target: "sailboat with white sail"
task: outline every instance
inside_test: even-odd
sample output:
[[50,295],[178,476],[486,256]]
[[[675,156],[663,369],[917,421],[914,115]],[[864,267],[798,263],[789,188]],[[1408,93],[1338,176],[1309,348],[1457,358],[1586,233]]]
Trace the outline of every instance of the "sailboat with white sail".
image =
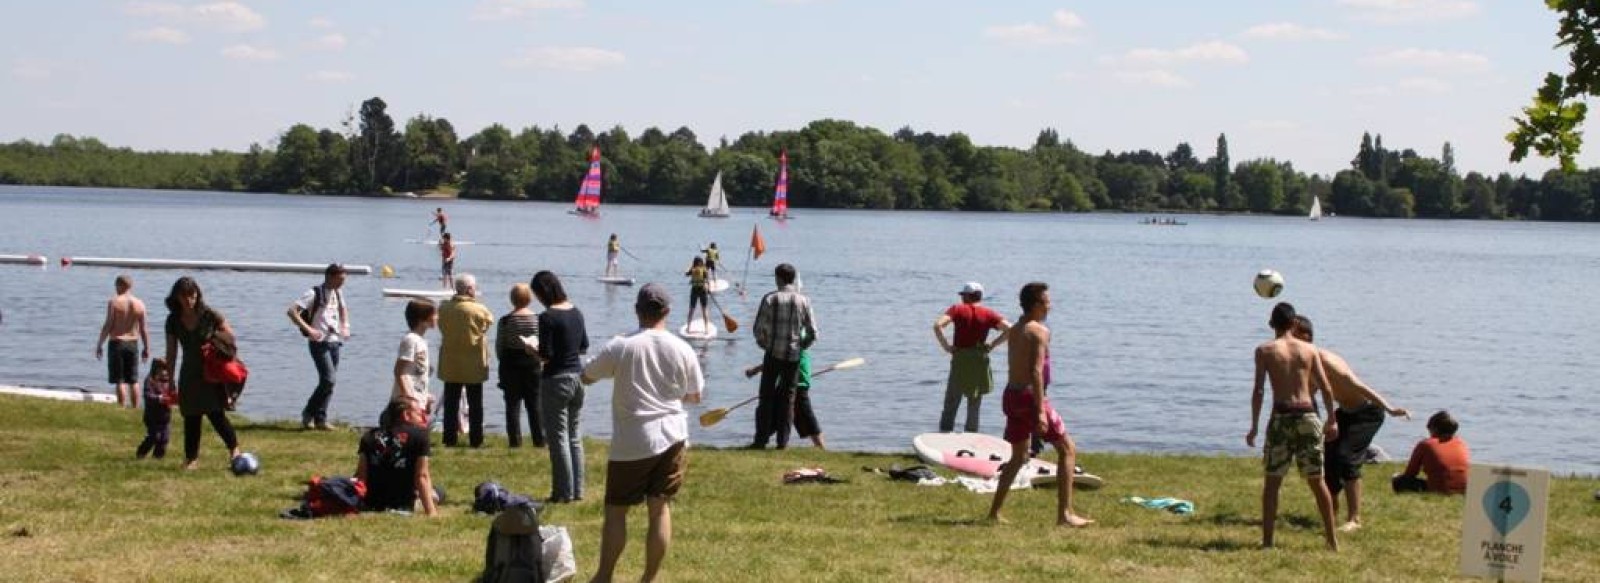
[[1308,216],[1308,220],[1315,221],[1322,219],[1323,213],[1320,202],[1320,198],[1313,195],[1313,203]]
[[706,205],[699,213],[700,218],[728,218],[730,214],[726,193],[723,188],[721,178],[722,174],[719,170],[714,180]]

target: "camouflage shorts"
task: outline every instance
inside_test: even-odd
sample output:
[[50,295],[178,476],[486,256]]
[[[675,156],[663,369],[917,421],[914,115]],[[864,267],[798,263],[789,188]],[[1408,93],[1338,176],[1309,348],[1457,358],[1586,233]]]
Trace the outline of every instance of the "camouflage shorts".
[[1297,464],[1301,476],[1321,476],[1324,469],[1323,426],[1316,413],[1296,413],[1292,414],[1275,414],[1271,416],[1267,428],[1264,455],[1265,473],[1270,476],[1287,476],[1291,463]]

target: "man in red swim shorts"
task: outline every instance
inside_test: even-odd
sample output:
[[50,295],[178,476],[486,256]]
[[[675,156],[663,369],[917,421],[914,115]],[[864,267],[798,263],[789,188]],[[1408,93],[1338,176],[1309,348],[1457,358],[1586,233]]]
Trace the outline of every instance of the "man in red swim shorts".
[[1071,504],[1073,485],[1070,473],[1075,466],[1075,447],[1061,419],[1045,397],[1045,390],[1049,381],[1049,348],[1050,330],[1044,323],[1051,308],[1047,283],[1034,282],[1024,286],[1020,293],[1020,303],[1024,313],[1017,324],[1008,331],[1009,359],[1008,383],[1003,395],[1002,406],[1006,419],[1004,437],[1012,446],[1011,456],[1003,468],[989,514],[989,520],[1004,522],[1000,513],[1012,484],[1021,468],[1028,462],[1030,440],[1035,434],[1054,446],[1058,455],[1058,467],[1069,474],[1058,481],[1058,526],[1083,527],[1095,521],[1074,514]]

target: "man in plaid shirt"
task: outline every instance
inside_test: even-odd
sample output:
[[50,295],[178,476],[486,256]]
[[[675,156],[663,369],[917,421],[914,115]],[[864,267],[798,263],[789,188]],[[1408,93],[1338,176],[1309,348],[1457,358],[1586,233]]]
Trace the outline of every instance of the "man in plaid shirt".
[[757,344],[765,351],[756,416],[756,435],[749,449],[764,449],[772,435],[777,434],[776,447],[781,450],[787,447],[792,419],[792,404],[797,378],[801,351],[810,347],[819,336],[809,300],[800,293],[795,283],[797,275],[795,268],[784,262],[775,268],[776,291],[770,292],[761,299],[753,331]]

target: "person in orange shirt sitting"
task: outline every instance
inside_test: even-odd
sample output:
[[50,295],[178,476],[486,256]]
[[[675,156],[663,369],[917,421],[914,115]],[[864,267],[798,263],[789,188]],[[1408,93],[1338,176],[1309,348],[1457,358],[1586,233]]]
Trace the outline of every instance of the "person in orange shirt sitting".
[[[1460,425],[1447,411],[1441,411],[1431,416],[1427,424],[1431,437],[1418,442],[1403,473],[1395,475],[1391,480],[1395,493],[1416,492],[1430,492],[1446,494],[1465,494],[1468,469],[1470,465],[1470,452],[1466,443],[1455,435]],[[1427,475],[1425,480],[1417,477],[1419,470]]]

